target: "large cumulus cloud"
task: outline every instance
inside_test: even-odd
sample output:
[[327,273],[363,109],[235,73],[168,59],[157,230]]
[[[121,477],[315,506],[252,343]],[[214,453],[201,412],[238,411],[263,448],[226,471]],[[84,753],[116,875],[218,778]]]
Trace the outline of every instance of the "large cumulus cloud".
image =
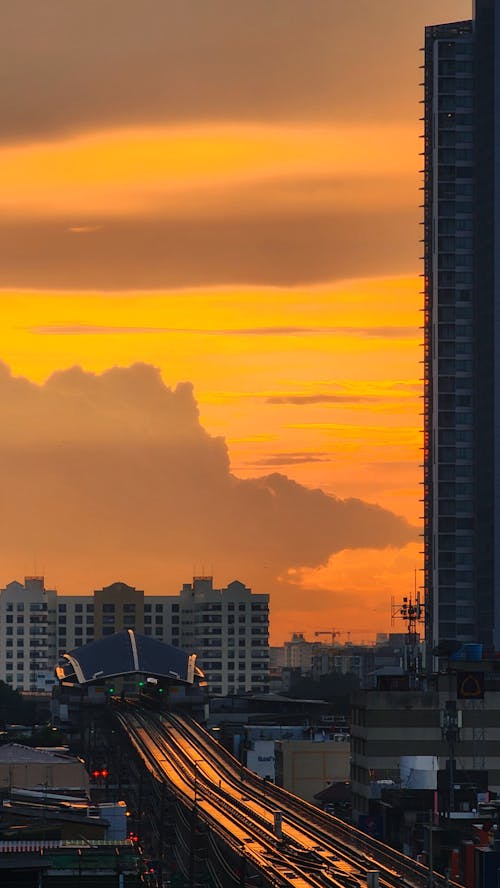
[[[293,566],[322,564],[334,553],[346,548],[400,546],[415,538],[415,529],[389,511],[356,499],[343,500],[301,486],[280,473],[243,481],[231,473],[225,440],[210,436],[201,426],[191,385],[186,383],[168,389],[156,368],[141,364],[125,369],[114,368],[97,377],[78,368],[55,373],[42,387],[21,378],[13,378],[5,366],[0,366],[0,413],[3,431],[0,441],[0,530],[3,570],[12,575],[28,572],[34,558],[58,582],[61,591],[82,592],[120,576],[152,593],[173,593],[194,571],[215,572],[221,581],[239,576],[264,591],[272,587],[278,574]],[[286,606],[286,592],[283,588],[281,606]]]

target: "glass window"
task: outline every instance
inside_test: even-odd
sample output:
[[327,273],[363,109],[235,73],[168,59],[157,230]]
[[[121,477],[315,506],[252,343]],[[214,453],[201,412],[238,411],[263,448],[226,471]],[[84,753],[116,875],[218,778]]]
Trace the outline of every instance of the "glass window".
[[67,607],[66,604],[59,604],[58,607],[59,612],[66,612]]
[[102,607],[102,612],[105,613],[110,614],[114,614],[115,612],[115,604],[113,603],[104,603]]
[[83,609],[83,605],[81,603],[77,603],[75,606],[75,613],[82,613]]

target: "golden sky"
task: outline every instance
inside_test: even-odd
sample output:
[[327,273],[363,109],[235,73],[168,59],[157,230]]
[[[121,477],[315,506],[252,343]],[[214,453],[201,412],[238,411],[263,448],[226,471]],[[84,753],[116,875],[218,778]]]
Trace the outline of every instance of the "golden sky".
[[[4,505],[3,583],[32,572],[35,563],[61,592],[82,593],[119,578],[151,592],[175,593],[194,571],[208,570],[220,586],[236,577],[272,597],[272,641],[279,644],[292,633],[332,626],[351,631],[353,641],[389,627],[390,597],[410,594],[420,560],[421,360],[419,67],[424,24],[470,17],[466,0],[274,0],[213,0],[207,5],[191,0],[75,0],[21,0],[7,9],[2,38],[2,135],[0,139],[0,361],[0,409],[9,432],[2,446],[9,496]],[[26,499],[31,497],[45,519],[26,522]]]

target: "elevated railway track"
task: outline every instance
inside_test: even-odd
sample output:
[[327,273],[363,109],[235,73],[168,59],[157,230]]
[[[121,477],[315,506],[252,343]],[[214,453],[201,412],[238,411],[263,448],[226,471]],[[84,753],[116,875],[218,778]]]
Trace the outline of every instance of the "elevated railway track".
[[[380,888],[430,888],[429,870],[417,862],[254,774],[245,768],[193,720],[171,714],[163,715],[135,708],[117,711],[117,718],[129,741],[155,779],[166,784],[182,808],[186,831],[194,829],[196,823],[203,824],[208,833],[207,867],[216,885],[255,885],[259,883],[284,888],[293,884],[297,888],[360,888],[367,885],[370,873],[377,871]],[[434,872],[433,885],[437,888],[459,886]]]

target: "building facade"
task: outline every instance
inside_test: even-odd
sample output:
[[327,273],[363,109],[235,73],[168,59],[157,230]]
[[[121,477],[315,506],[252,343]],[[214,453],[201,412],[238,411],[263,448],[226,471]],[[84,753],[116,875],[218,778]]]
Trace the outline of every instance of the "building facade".
[[266,692],[269,688],[269,595],[257,595],[237,580],[222,589],[214,589],[212,577],[194,577],[192,584],[185,584],[180,594],[169,596],[145,596],[143,591],[122,582],[113,583],[86,596],[64,596],[44,588],[44,577],[26,577],[24,585],[15,581],[0,591],[0,679],[16,688],[26,690],[47,690],[54,682],[54,665],[61,654],[95,640],[130,628],[170,645],[198,654],[198,661],[208,680],[211,694],[243,693],[249,691]]
[[495,88],[500,58],[500,6],[496,0],[476,0],[473,20],[428,27],[425,36],[425,83],[424,284],[425,300],[424,479],[426,634],[430,649],[446,640],[483,643],[488,650],[500,645],[500,480],[497,468],[500,456],[500,360],[500,229],[497,219],[500,201],[494,190],[500,166],[500,91]]
[[48,690],[54,683],[54,666],[57,655],[56,645],[57,631],[56,625],[57,603],[57,591],[45,589],[43,577],[33,576],[25,578],[24,584],[14,581],[0,591],[0,680],[15,688],[34,691],[39,690]]
[[[356,691],[352,699],[351,730],[351,778],[353,813],[353,822],[357,825],[360,815],[372,815],[380,798],[381,790],[390,786],[399,787],[406,785],[402,776],[402,763],[408,756],[435,758],[437,768],[443,771],[449,769],[450,745],[446,738],[445,717],[450,705],[457,708],[459,728],[453,749],[457,769],[468,772],[487,771],[489,789],[498,792],[500,788],[500,683],[495,675],[486,675],[484,693],[477,697],[461,698],[457,676],[451,673],[434,675],[426,690],[397,688],[401,678],[395,677],[392,684],[386,679],[384,688]],[[480,670],[486,666],[478,664],[479,682],[484,681]]]
[[192,584],[184,584],[178,600],[180,608],[180,648],[197,652],[200,666],[206,675],[211,693],[222,694],[243,693],[248,691],[265,692],[269,691],[269,594],[255,594],[241,582],[235,580],[225,588],[213,589],[213,577],[194,577]]

